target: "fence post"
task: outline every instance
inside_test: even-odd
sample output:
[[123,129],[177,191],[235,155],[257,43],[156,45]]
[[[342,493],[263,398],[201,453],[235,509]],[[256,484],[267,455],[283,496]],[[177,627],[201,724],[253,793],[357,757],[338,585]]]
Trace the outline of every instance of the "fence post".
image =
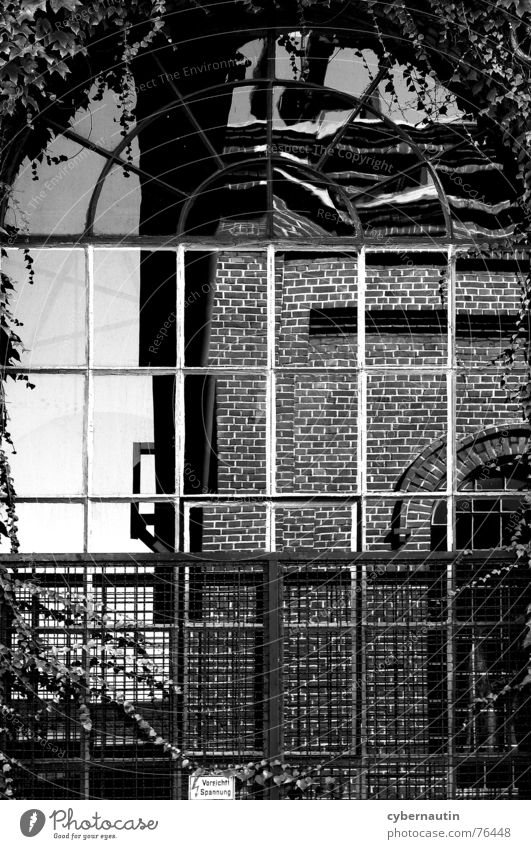
[[[264,731],[265,757],[270,761],[283,758],[282,748],[283,744],[282,675],[282,643],[283,639],[282,616],[282,568],[278,558],[270,558],[264,565],[267,571],[265,577],[264,636]],[[269,799],[280,799],[280,788],[274,784],[269,792]]]

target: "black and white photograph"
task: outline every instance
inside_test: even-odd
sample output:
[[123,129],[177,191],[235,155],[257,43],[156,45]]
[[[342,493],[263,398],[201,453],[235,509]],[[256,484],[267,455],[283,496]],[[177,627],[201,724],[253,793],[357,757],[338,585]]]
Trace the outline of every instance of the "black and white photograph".
[[[346,816],[374,819],[373,846],[451,844],[522,846],[512,814],[531,794],[531,0],[89,0],[3,0],[0,15],[0,796],[16,814],[13,845],[64,838],[171,842],[152,810],[199,813],[198,808],[155,806],[192,801],[350,801]],[[275,807],[300,822],[327,809]],[[219,805],[201,815],[214,830],[205,848],[215,842]],[[464,822],[467,805],[484,813]],[[246,809],[230,807],[236,826]]]

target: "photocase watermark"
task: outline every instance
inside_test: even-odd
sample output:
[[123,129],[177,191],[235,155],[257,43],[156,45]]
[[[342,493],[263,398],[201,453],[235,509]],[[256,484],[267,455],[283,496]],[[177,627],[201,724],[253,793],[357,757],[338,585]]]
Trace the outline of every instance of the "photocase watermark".
[[29,809],[23,813],[20,819],[20,832],[26,837],[33,837],[39,834],[42,830],[46,822],[46,816],[40,809]]

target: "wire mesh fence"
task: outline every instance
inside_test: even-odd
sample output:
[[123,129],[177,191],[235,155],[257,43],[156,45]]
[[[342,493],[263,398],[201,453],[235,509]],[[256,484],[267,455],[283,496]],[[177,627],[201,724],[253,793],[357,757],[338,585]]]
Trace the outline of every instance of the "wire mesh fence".
[[[21,798],[186,798],[190,771],[198,766],[207,774],[230,768],[235,772],[238,798],[359,798],[412,799],[455,798],[529,798],[531,794],[529,759],[531,744],[526,613],[531,598],[527,570],[510,567],[508,559],[461,556],[314,555],[257,557],[215,555],[207,560],[195,557],[93,558],[5,559],[8,569],[16,564],[20,578],[32,582],[22,593],[26,620],[34,626],[45,649],[84,669],[91,689],[91,727],[85,728],[72,701],[56,699],[39,712],[47,694],[10,691],[6,704],[17,708],[18,727],[4,741],[4,750],[20,762],[15,789]],[[83,596],[94,615],[65,620],[65,612]],[[134,715],[123,710],[124,698],[156,733],[157,739],[142,734]],[[164,738],[186,755],[174,760],[160,743]],[[307,788],[296,779],[311,768],[318,778]],[[37,584],[48,601],[43,608],[31,586]],[[274,783],[275,775],[293,776],[293,781]]]

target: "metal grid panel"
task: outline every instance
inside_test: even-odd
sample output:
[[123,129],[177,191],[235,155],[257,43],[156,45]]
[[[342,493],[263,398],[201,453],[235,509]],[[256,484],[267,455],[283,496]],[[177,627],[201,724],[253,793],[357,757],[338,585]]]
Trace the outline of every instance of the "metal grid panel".
[[[396,557],[312,558],[286,556],[250,561],[231,555],[204,560],[162,559],[156,568],[149,558],[130,566],[128,561],[44,562],[24,571],[46,588],[54,616],[42,616],[34,602],[27,607],[44,643],[67,656],[89,638],[94,642],[87,659],[112,660],[103,679],[92,668],[93,683],[126,695],[157,732],[183,748],[204,770],[239,766],[239,798],[271,798],[271,792],[244,775],[245,763],[259,761],[278,771],[321,766],[320,778],[309,792],[312,798],[526,798],[530,788],[528,694],[517,686],[525,673],[521,620],[531,597],[527,572],[472,559]],[[105,690],[92,699],[93,731],[84,732],[73,704],[57,705],[41,728],[34,721],[35,701],[11,694],[28,723],[20,725],[10,751],[28,767],[19,778],[19,795],[35,798],[178,798],[186,795],[185,774],[157,747],[140,737],[134,722],[105,698]],[[61,621],[65,608],[62,600],[83,590],[92,594],[98,614],[114,603],[119,611],[107,621],[113,652],[95,622],[65,629]],[[133,650],[132,639],[141,640],[162,681],[170,676],[180,685],[174,697],[165,698],[145,680],[136,681],[132,671],[142,672],[142,654]],[[159,569],[176,580],[174,619],[156,625],[153,613]],[[300,797],[295,781],[276,795],[287,799]],[[447,572],[456,589],[447,597]],[[138,620],[135,630],[126,620],[133,612]]]

